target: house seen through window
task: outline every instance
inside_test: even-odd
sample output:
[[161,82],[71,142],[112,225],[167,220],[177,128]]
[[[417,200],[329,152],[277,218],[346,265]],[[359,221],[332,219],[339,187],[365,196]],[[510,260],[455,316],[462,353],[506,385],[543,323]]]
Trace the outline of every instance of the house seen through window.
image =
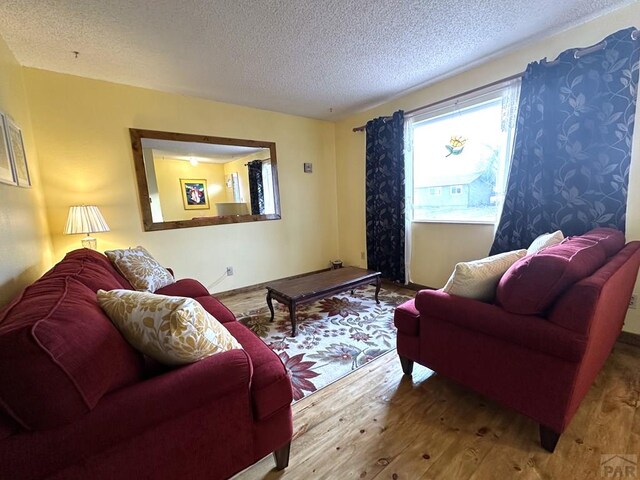
[[494,223],[498,220],[508,175],[517,106],[518,84],[511,83],[457,102],[414,118],[410,127],[412,131],[408,138],[412,139],[413,181],[413,220],[421,221],[473,223],[478,222]]

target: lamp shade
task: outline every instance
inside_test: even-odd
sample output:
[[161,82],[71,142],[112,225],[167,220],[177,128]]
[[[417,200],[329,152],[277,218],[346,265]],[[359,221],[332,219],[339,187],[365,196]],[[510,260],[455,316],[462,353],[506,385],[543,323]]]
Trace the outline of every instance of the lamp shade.
[[97,206],[85,205],[79,206],[71,206],[69,212],[64,234],[72,234],[104,232],[111,231]]

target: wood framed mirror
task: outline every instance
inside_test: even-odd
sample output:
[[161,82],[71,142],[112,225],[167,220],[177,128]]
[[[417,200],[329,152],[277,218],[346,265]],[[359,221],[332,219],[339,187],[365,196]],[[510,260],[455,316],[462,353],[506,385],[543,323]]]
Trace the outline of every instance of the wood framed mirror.
[[281,219],[275,142],[260,141],[148,130],[129,128],[137,180],[140,206],[145,231],[152,231],[212,225],[272,220]]

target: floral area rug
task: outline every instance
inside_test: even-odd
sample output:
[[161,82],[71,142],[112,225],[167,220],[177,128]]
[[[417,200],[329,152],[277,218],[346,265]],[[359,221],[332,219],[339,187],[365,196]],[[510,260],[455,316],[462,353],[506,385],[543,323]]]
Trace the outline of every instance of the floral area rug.
[[239,320],[248,327],[279,355],[291,376],[295,400],[300,400],[305,396],[324,387],[394,348],[396,344],[396,329],[393,323],[393,314],[396,306],[414,296],[382,289],[379,294],[380,305],[375,303],[375,287],[365,286],[337,295],[312,303],[297,306],[297,336],[292,338],[288,307],[274,301],[275,317],[270,323],[270,313],[266,307]]

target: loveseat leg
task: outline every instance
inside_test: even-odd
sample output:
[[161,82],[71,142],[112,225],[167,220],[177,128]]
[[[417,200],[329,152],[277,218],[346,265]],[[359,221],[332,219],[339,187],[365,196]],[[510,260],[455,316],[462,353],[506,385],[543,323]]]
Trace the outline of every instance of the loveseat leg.
[[540,442],[542,447],[549,452],[553,453],[560,437],[560,433],[558,433],[551,429],[541,424],[540,425]]
[[273,452],[274,457],[276,465],[276,470],[283,470],[288,466],[289,460],[291,442],[289,442],[279,449]]
[[399,357],[404,374],[409,375],[413,374],[412,373],[414,361],[407,358],[400,355],[399,356]]

